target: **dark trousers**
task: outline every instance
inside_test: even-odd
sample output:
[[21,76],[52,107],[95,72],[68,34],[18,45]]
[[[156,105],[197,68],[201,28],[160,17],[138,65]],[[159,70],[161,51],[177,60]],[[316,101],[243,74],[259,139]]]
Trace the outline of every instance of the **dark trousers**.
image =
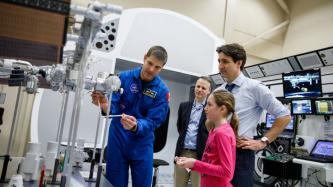
[[251,150],[245,149],[245,150],[236,148],[236,164],[235,169],[234,176],[231,182],[234,187],[253,187],[253,175],[255,160],[255,152]]

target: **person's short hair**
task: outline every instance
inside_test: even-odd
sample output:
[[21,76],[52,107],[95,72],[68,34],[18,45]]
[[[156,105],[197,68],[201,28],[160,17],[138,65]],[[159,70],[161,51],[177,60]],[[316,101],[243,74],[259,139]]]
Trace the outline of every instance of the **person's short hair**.
[[212,83],[211,79],[207,76],[202,76],[198,78],[199,79],[197,80],[202,79],[208,82],[210,86],[210,90],[209,91],[213,90],[212,89]]
[[233,44],[228,44],[217,47],[216,52],[219,53],[223,52],[225,55],[231,57],[233,60],[235,62],[239,60],[242,60],[242,64],[240,68],[242,70],[243,70],[246,62],[246,52],[244,48],[240,45],[236,43],[231,43]]
[[167,61],[168,57],[168,55],[166,49],[161,46],[155,46],[151,47],[148,51],[146,55],[147,55],[147,57],[151,56],[151,55],[155,57],[159,60],[163,62],[163,65],[165,65]]

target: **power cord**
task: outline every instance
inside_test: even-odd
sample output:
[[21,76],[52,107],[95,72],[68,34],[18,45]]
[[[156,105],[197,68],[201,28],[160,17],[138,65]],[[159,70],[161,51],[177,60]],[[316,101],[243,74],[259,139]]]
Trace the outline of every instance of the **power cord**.
[[310,174],[307,175],[307,180],[305,180],[305,185],[309,183],[309,180],[311,176],[320,171],[321,170],[316,170],[314,171]]
[[316,173],[316,177],[317,181],[321,186],[327,187],[329,186],[322,183],[321,182],[318,177],[318,173]]

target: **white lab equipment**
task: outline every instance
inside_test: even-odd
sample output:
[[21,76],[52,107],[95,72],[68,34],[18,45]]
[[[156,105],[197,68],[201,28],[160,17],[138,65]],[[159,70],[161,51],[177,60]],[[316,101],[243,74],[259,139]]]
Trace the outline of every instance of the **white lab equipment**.
[[[293,160],[294,163],[302,164],[302,177],[304,181],[307,179],[308,179],[308,169],[311,168],[317,168],[324,169],[325,171],[325,179],[327,183],[332,184],[333,184],[333,164],[331,163],[323,163],[306,160],[295,158]],[[302,184],[301,185],[302,187],[306,185],[302,180]]]
[[45,161],[44,159],[45,167],[45,175],[47,176],[51,176],[53,173],[54,168],[54,164],[57,154],[57,148],[58,144],[57,142],[49,141],[47,147],[47,151],[45,155]]
[[318,138],[310,136],[296,135],[295,141],[296,145],[296,149],[297,148],[305,149],[309,154],[311,151],[311,150],[315,144]]
[[23,187],[23,180],[22,175],[13,175],[11,178],[8,186],[11,187]]
[[121,83],[121,82],[118,76],[114,75],[110,75],[110,73],[106,72],[98,72],[97,76],[94,80],[93,76],[86,76],[85,79],[85,84],[84,88],[88,90],[93,90],[100,91],[105,93],[109,93],[112,91],[117,91],[120,89]]
[[22,169],[23,179],[26,181],[32,181],[37,180],[39,168],[40,168],[41,158],[40,159],[41,153],[41,144],[39,143],[35,143],[29,142],[28,145],[28,152],[26,153],[26,157],[22,159]]
[[84,146],[85,140],[83,139],[78,139],[77,142],[77,146],[74,150],[73,159],[73,167],[82,167],[84,160],[88,158],[88,154],[85,152],[84,151]]

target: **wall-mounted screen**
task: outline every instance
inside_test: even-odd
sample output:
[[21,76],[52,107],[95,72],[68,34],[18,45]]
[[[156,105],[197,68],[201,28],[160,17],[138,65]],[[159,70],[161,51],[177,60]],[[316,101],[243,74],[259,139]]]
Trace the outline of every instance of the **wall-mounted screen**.
[[316,99],[314,102],[315,106],[315,114],[320,115],[333,115],[333,98],[324,98],[320,99]]
[[318,70],[308,70],[293,72],[287,73],[283,73],[282,76],[284,95],[285,98],[294,98],[315,97],[321,97],[322,95],[322,91],[321,76],[319,68]]
[[249,67],[245,67],[245,70],[247,74],[248,74],[250,78],[254,78],[255,80],[255,78],[264,77],[264,75],[259,67],[260,66],[251,66]]
[[319,52],[320,57],[325,65],[332,65],[333,63],[333,48],[329,48],[331,49],[328,49],[320,51]]
[[267,63],[261,64],[259,66],[264,74],[266,75],[264,76],[268,76],[280,74],[284,72],[289,72],[293,71],[293,69],[289,63],[287,59],[281,59],[279,60]]
[[295,71],[301,71],[302,70],[299,64],[294,56],[290,56],[292,57],[288,57],[288,60],[290,64],[294,70]]
[[215,85],[220,85],[224,83],[225,82],[223,78],[220,73],[215,74],[211,75],[210,76],[211,79]]
[[[272,115],[268,113],[266,115],[266,125],[265,127],[266,129],[270,129],[272,126],[275,120],[275,117]],[[294,125],[295,123],[294,116],[291,116],[291,120],[289,124],[285,127],[285,130],[292,131],[294,130]]]
[[310,53],[296,56],[297,59],[302,67],[302,69],[309,69],[323,66],[323,65],[317,53],[316,52],[312,52]]
[[291,109],[291,113],[295,115],[310,115],[314,113],[314,112],[311,100],[309,99],[306,99],[302,100],[292,100]]

